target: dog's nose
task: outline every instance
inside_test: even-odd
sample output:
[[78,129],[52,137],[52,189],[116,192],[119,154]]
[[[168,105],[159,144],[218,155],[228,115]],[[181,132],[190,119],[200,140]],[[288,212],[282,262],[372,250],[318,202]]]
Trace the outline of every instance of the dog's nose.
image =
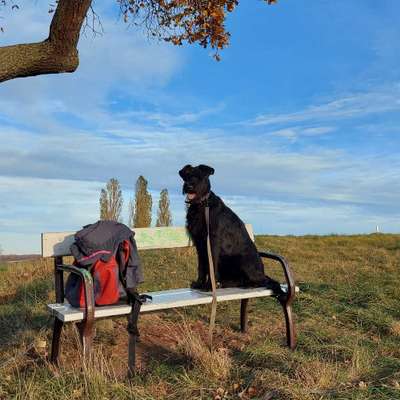
[[185,192],[192,191],[194,188],[194,186],[187,183],[185,183],[183,187],[183,191],[187,191]]

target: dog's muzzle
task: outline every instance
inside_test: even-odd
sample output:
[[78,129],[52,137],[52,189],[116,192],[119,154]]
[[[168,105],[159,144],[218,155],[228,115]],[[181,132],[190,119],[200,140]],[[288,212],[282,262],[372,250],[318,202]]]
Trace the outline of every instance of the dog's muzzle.
[[194,192],[190,193],[187,193],[187,197],[186,198],[185,203],[190,204],[194,203],[197,204],[201,204],[205,202],[208,204],[208,200],[210,193],[209,191],[206,195],[205,195],[199,198],[196,193],[192,193]]
[[193,201],[196,197],[196,193],[187,193],[186,200],[187,203],[189,203]]
[[182,190],[182,194],[186,194],[186,198],[185,202],[187,203],[191,203],[197,196],[195,192],[193,191],[194,187],[186,183],[183,186]]

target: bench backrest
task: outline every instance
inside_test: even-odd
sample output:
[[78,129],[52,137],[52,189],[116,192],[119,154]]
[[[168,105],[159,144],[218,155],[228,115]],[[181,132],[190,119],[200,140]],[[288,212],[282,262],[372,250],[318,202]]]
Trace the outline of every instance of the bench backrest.
[[[158,249],[185,247],[192,246],[192,244],[185,227],[156,227],[152,228],[136,228],[134,229],[137,246],[139,250]],[[52,232],[48,233],[42,233],[41,238],[42,256],[47,257],[66,256],[70,255],[70,246],[73,242],[75,232]],[[246,228],[252,240],[254,241],[254,236],[252,227],[250,224],[246,224]]]

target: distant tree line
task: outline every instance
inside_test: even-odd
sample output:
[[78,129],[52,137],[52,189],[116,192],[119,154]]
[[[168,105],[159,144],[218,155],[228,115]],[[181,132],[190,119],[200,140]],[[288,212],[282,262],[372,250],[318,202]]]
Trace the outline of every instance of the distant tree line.
[[[148,189],[148,182],[143,176],[139,176],[135,185],[135,196],[129,201],[128,212],[128,223],[129,227],[133,228],[150,227],[152,219],[152,206],[153,204],[152,197]],[[107,220],[122,221],[122,215],[123,197],[121,187],[117,178],[111,178],[107,183],[105,188],[101,189],[99,202],[100,204],[100,220]],[[167,189],[162,189],[160,195],[158,207],[156,226],[159,227],[172,225],[172,215],[170,209],[170,203]]]

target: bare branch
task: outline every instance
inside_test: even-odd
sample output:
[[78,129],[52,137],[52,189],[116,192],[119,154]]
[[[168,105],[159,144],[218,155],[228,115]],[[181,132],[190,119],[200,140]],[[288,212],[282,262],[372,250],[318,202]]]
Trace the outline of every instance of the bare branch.
[[82,35],[83,33],[86,37],[86,30],[88,29],[92,32],[93,36],[94,37],[98,35],[102,35],[104,32],[104,30],[100,17],[95,11],[92,5],[89,7],[89,11],[85,19],[85,22],[82,31]]

